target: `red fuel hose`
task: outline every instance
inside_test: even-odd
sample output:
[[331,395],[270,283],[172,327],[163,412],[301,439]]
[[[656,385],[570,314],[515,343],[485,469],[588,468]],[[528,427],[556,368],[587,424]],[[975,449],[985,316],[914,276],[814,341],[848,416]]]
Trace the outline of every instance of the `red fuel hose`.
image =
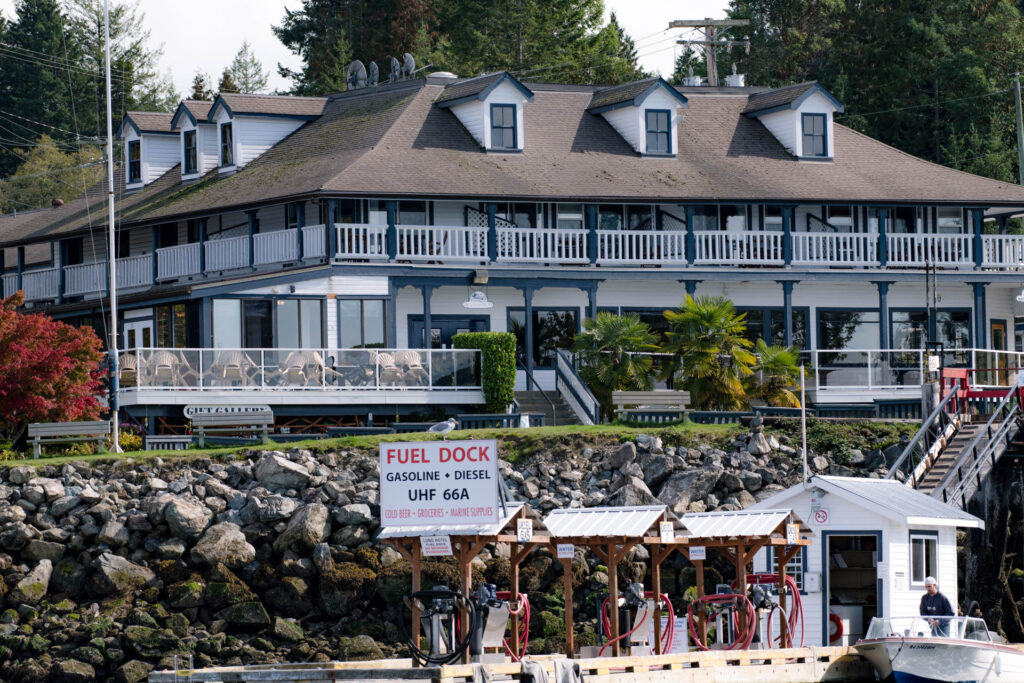
[[[668,617],[666,628],[662,633],[662,645],[661,650],[663,654],[669,652],[674,637],[675,619],[674,607],[669,599],[667,594],[660,593],[661,600],[666,604],[666,613]],[[608,608],[609,602],[609,598],[605,598],[602,604],[602,623],[604,634],[606,638],[611,638],[611,628]],[[654,593],[648,590],[643,596],[647,599],[653,599]],[[635,628],[628,633],[632,633],[636,630]]]
[[741,599],[745,604],[748,618],[746,628],[733,643],[724,649],[731,650],[749,648],[756,630],[756,612],[752,604],[746,595],[734,594],[705,595],[689,605],[687,612],[687,619],[690,633],[698,648],[706,651],[711,649],[701,642],[697,634],[697,625],[693,615],[693,605],[703,603],[712,604],[732,602]]
[[614,643],[627,637],[639,629],[639,628],[645,624],[647,607],[645,603],[644,609],[645,611],[645,618],[637,621],[639,622],[631,629],[625,633],[607,641],[603,646],[599,652],[598,657],[602,657],[606,648]]
[[[503,644],[507,652],[514,662],[518,662],[526,655],[529,633],[531,610],[528,595],[524,593],[519,593],[519,603],[516,610],[512,610],[510,605],[510,616],[513,615],[521,616],[519,627],[519,637],[520,649],[519,653],[514,653],[507,639],[503,639]],[[511,601],[511,591],[499,591],[496,595],[498,600]]]
[[[799,589],[793,577],[786,575],[785,579],[788,592],[792,599],[792,603],[788,615],[783,614],[786,619],[791,642],[795,642],[795,634],[799,625],[800,635],[800,647],[804,647],[805,633],[804,613]],[[778,574],[765,573],[747,574],[747,584],[769,585],[776,586],[778,582]],[[771,615],[775,613],[774,607],[769,616],[768,629],[768,642],[772,643],[781,639],[781,635],[773,641],[771,628]],[[781,608],[777,607],[781,613]]]

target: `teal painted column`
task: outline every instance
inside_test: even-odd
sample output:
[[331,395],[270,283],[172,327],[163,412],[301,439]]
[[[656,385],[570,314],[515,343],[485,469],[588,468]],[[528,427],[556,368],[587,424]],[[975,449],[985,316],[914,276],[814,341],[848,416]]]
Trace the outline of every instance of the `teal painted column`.
[[305,225],[305,202],[299,202],[296,207],[297,219],[297,233],[296,237],[297,243],[297,259],[301,262],[304,257],[304,250],[303,229]]
[[696,243],[694,231],[694,220],[695,212],[692,206],[685,207],[685,228],[686,232],[685,239],[685,252],[688,265],[693,265],[695,261],[696,249]]
[[63,302],[63,296],[65,289],[65,276],[64,267],[66,260],[66,244],[63,240],[59,240],[56,244],[56,248],[54,251],[54,259],[58,277],[58,282],[56,302],[59,304]]
[[880,349],[886,349],[890,348],[889,332],[889,320],[888,297],[890,282],[874,282],[878,290],[879,323],[880,327],[879,331]]
[[258,220],[256,214],[256,210],[246,212],[248,219],[248,263],[250,268],[254,268],[254,237],[258,230]]
[[[534,367],[533,330],[533,297],[536,290],[532,287],[523,287],[524,306],[525,318],[524,342],[525,348],[525,365],[531,374]],[[526,388],[528,392],[533,389],[533,384],[529,372],[526,376]]]
[[391,200],[386,202],[387,222],[387,228],[386,241],[387,255],[389,260],[395,260],[397,257],[397,230],[396,226],[397,212],[397,201]]
[[152,249],[151,247],[152,255],[151,263],[152,271],[152,285],[155,286],[158,280],[159,266],[159,256],[157,252],[159,247],[159,229],[155,225],[151,230]]
[[[786,280],[780,282],[783,288],[784,306],[784,344],[787,348],[793,346],[793,314],[792,295],[795,282]],[[771,337],[771,332],[769,328],[767,336]]]
[[977,348],[988,348],[986,337],[987,314],[985,304],[985,283],[973,283],[975,323],[975,335],[974,346]]
[[685,286],[686,292],[690,297],[695,297],[696,287],[699,281],[693,280],[687,280],[682,282]]
[[982,267],[984,258],[984,244],[982,236],[983,222],[983,212],[980,210],[971,210],[974,237],[973,238],[974,266],[979,269]]
[[17,288],[20,292],[24,290],[23,284],[23,280],[25,261],[25,247],[20,245],[17,249]]
[[596,319],[598,313],[597,304],[597,291],[598,285],[595,284],[587,290],[588,300],[588,310],[589,314],[588,317],[592,319]]
[[588,232],[587,239],[587,250],[588,260],[592,265],[597,263],[598,255],[598,243],[597,230],[598,218],[597,205],[591,204],[586,205],[585,215],[586,227]]
[[[782,207],[782,214],[783,236],[783,256],[784,264],[787,268],[792,266],[793,250],[793,245],[792,230],[794,211],[794,207]],[[786,346],[790,346],[789,341]]]
[[336,200],[330,198],[327,202],[327,214],[325,223],[326,250],[325,255],[328,263],[334,260],[338,251],[338,232],[335,225],[336,205]]
[[424,330],[424,335],[423,348],[428,349],[432,348],[432,318],[431,305],[432,293],[435,287],[432,285],[423,285],[421,289],[423,300]]
[[487,248],[488,258],[490,262],[496,262],[498,258],[498,246],[496,222],[496,212],[497,206],[494,202],[486,204],[487,226]]
[[198,227],[199,249],[199,264],[200,274],[205,275],[206,269],[206,257],[205,246],[207,239],[207,219],[203,218],[198,220],[197,229]]
[[877,254],[880,267],[886,267],[888,258],[887,229],[886,223],[887,209],[876,209],[876,215],[878,223],[878,233]]

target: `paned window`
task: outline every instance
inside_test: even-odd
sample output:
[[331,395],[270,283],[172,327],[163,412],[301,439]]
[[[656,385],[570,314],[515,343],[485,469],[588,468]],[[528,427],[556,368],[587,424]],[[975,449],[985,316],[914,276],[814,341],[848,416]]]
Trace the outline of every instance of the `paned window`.
[[911,533],[910,537],[911,545],[911,585],[923,585],[926,577],[937,575],[937,537],[933,535],[917,534]]
[[[554,365],[556,350],[571,348],[579,328],[579,309],[533,309],[532,338],[534,362],[536,367],[549,367]],[[517,354],[525,363],[526,319],[524,308],[510,309],[508,314],[509,330],[517,339]]]
[[231,123],[225,123],[221,125],[221,166],[230,166],[234,165],[233,152],[233,129]]
[[342,348],[382,348],[386,346],[385,322],[385,301],[380,299],[343,299],[340,303],[340,312],[341,344]]
[[277,304],[277,348],[316,348],[322,346],[322,310],[321,299],[278,299]]
[[826,115],[804,113],[802,117],[802,145],[803,156],[816,157],[826,157],[828,149],[826,135]]
[[129,183],[141,182],[141,142],[138,140],[128,142],[129,168]]
[[[786,565],[786,574],[795,580],[798,590],[803,591],[804,587],[803,582],[805,557],[806,549],[801,549]],[[777,551],[779,547],[773,546],[768,546],[767,551],[767,562],[766,573],[775,574],[778,569]]]
[[197,161],[196,134],[195,130],[185,132],[183,136],[184,140],[184,158],[185,174],[195,173],[198,168]]
[[180,303],[168,305],[155,306],[157,346],[163,348],[187,348],[187,317],[186,304]]
[[516,116],[515,105],[507,104],[491,104],[491,149],[497,149],[512,150],[517,149],[516,122]]
[[667,110],[645,110],[646,126],[646,150],[648,154],[671,154],[671,136],[669,128],[670,114]]

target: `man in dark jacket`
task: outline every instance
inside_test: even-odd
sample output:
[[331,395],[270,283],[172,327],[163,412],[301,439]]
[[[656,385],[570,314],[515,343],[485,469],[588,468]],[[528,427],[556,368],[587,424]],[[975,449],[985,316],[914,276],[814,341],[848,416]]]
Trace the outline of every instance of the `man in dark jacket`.
[[949,620],[936,618],[946,616],[955,616],[950,602],[938,589],[935,577],[929,576],[925,580],[926,595],[922,596],[920,604],[920,615],[926,618],[932,630],[932,636],[949,637]]

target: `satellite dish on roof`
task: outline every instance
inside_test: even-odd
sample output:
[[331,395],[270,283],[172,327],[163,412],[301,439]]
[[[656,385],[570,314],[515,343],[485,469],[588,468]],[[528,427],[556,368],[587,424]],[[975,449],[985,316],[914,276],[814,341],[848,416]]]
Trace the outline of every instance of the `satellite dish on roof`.
[[390,60],[390,64],[389,83],[393,83],[399,80],[401,69],[401,65],[397,58],[392,57]]
[[347,77],[347,81],[349,89],[354,89],[366,87],[367,73],[363,63],[359,60],[355,60],[348,66]]
[[370,86],[376,86],[379,81],[379,68],[375,61],[370,61],[369,66],[367,84]]
[[411,77],[415,71],[416,65],[414,57],[409,53],[404,53],[403,57],[403,61],[401,69],[403,78]]

